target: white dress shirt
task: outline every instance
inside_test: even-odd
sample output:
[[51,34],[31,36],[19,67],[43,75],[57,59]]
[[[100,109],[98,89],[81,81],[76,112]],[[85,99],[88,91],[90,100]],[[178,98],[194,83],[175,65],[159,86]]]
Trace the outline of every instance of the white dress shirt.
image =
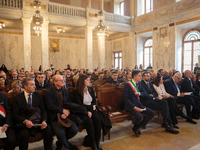
[[154,83],[153,85],[155,89],[158,94],[158,97],[157,98],[161,100],[163,97],[169,97],[172,96],[168,93],[167,93],[163,84],[161,84],[158,86],[157,87]]
[[[24,94],[27,104],[28,104],[29,93],[27,93],[24,89]],[[32,104],[32,92],[30,96],[31,98],[31,106]]]
[[88,89],[86,94],[84,91],[83,102],[85,105],[91,105],[92,99],[92,98],[89,92],[88,93]]

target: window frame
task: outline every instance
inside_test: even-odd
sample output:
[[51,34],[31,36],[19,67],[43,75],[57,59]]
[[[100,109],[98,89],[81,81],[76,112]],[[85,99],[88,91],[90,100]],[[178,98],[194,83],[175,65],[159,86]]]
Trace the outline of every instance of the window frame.
[[190,33],[190,32],[195,31],[199,32],[200,35],[200,29],[196,28],[195,28],[188,30],[184,35],[182,41],[182,67],[181,68],[183,73],[184,69],[184,55],[185,51],[184,47],[185,43],[191,43],[192,47],[191,45],[192,49],[191,47],[191,71],[195,70],[194,69],[193,60],[194,55],[193,57],[194,53],[194,48],[193,50],[194,46],[195,41],[196,42],[200,42],[200,39],[195,40],[185,41],[186,36]]
[[[115,59],[118,59],[118,66],[120,69],[120,64],[119,63],[120,61],[119,61],[121,57],[121,61],[122,60],[122,56],[120,57],[119,54],[121,53],[122,54],[122,51],[115,51],[114,53],[113,51],[114,57],[114,66],[116,69],[115,63]],[[118,53],[118,57],[115,56],[116,53]],[[122,64],[121,64],[122,67],[124,65]],[[120,62],[122,63],[122,61]]]
[[[145,4],[144,8],[145,10],[145,14],[152,12],[153,12],[153,5],[151,8],[151,5],[153,1],[154,0],[150,0],[150,12],[147,12],[147,9],[146,4],[147,0],[145,0],[144,6]],[[152,11],[151,12],[151,10],[152,10]]]
[[[122,0],[119,4],[119,15],[122,15],[121,12],[121,4],[125,2],[123,1]],[[124,17],[124,12],[123,14]]]
[[[150,62],[152,66],[153,62],[153,43],[152,41],[152,46],[149,46],[145,47],[145,43],[150,39],[153,41],[152,37],[147,38],[144,42],[143,47],[143,67],[145,67],[145,48],[148,48],[149,50],[149,60],[148,65]],[[149,61],[151,60],[150,57],[150,48],[152,48],[152,63]]]

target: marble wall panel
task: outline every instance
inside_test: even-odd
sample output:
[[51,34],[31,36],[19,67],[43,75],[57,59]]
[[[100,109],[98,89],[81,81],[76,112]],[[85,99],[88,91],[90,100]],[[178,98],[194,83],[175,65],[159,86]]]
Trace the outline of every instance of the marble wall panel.
[[98,41],[97,40],[93,40],[93,69],[97,68],[98,66]]
[[41,54],[42,56],[41,45],[41,36],[31,36],[31,61],[32,69],[35,69],[33,70],[38,71],[39,67],[42,63],[42,59]]
[[156,12],[155,15],[156,19],[163,17],[164,17],[173,13],[173,6],[166,8]]
[[162,68],[165,69],[171,69],[175,68],[175,27],[173,26],[168,28],[168,36],[160,39],[159,30],[157,30],[153,31],[153,67],[155,71]]
[[157,8],[163,6],[170,3],[172,3],[176,0],[154,0],[155,6],[154,4],[155,8]]
[[136,19],[136,23],[137,25],[151,21],[153,21],[154,17],[154,13],[150,12],[152,13],[145,14],[141,16],[138,16]]
[[113,62],[112,64],[113,60],[112,56],[113,58],[112,45],[112,41],[106,41],[105,44],[105,50],[106,56],[105,54],[106,60],[106,68],[108,69],[112,66]]
[[23,67],[24,67],[24,58],[23,45],[22,40],[23,42],[23,37],[22,35],[12,34],[0,34],[0,51],[1,55],[0,60],[0,64],[5,64],[8,70],[14,68],[19,69]]
[[123,65],[122,63],[123,67],[122,65],[123,68],[130,67],[132,66],[131,62],[133,61],[131,60],[135,58],[132,58],[132,47],[131,49],[132,46],[131,41],[131,37],[129,36],[122,39],[122,41],[123,45],[122,43],[123,47]]
[[176,3],[175,8],[175,12],[179,12],[184,11],[191,8],[195,7],[199,7],[200,5],[200,1],[198,0],[186,0],[184,1],[182,3],[182,1],[178,3]]

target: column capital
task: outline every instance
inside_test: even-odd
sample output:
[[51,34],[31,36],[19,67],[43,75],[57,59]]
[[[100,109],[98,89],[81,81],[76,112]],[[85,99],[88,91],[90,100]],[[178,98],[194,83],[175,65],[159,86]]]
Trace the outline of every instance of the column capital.
[[31,18],[22,18],[23,23],[29,23],[30,25],[31,21]]

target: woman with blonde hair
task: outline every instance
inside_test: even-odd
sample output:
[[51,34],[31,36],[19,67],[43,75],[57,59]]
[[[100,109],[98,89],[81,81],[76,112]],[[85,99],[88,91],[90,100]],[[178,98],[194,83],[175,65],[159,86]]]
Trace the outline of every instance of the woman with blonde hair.
[[8,93],[17,92],[17,93],[20,92],[24,91],[23,87],[22,89],[21,86],[22,88],[21,81],[20,80],[16,80],[10,85],[12,86],[12,90],[8,91]]

